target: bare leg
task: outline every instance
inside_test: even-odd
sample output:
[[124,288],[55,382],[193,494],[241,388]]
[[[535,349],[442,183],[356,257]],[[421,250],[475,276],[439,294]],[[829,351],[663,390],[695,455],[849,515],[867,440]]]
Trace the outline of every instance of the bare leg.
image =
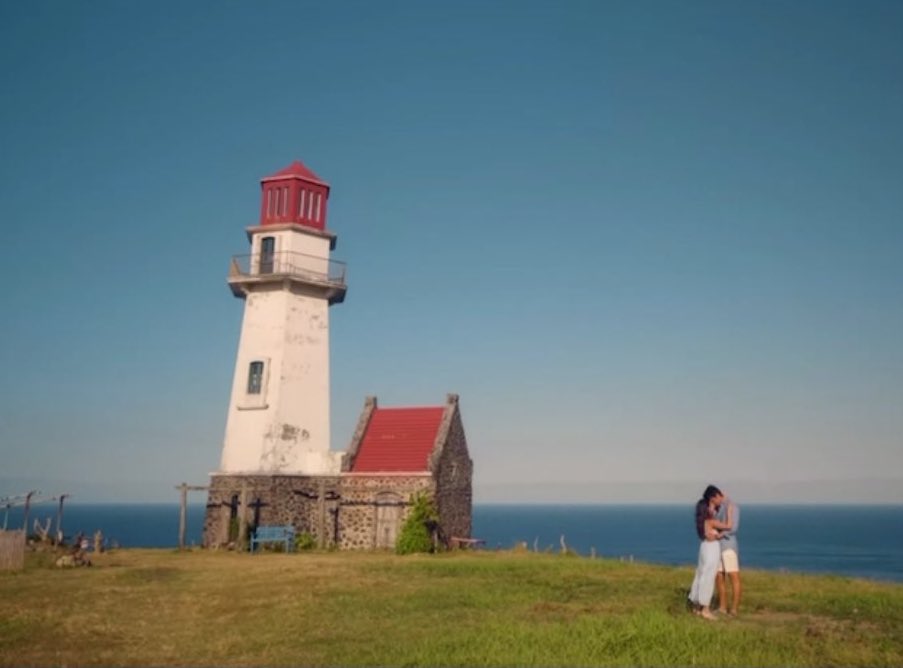
[[732,614],[737,615],[741,598],[742,586],[739,572],[732,572],[730,574],[732,594],[732,601],[731,610]]
[[725,582],[725,577],[723,572],[719,571],[716,576],[716,587],[719,605],[719,612],[723,613],[727,613],[727,602]]

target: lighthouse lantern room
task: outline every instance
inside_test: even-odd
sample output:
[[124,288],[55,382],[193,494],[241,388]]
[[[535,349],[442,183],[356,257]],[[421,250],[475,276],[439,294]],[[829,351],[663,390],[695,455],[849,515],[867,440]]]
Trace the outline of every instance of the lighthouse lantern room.
[[329,258],[337,238],[326,228],[329,185],[298,161],[263,180],[259,224],[247,228],[251,253],[232,257],[228,281],[234,295],[244,300],[244,312],[233,379],[220,470],[213,475],[257,475],[264,474],[309,475],[335,474],[340,471],[341,453],[330,451],[329,370],[329,305],[342,302],[346,292],[345,265]]

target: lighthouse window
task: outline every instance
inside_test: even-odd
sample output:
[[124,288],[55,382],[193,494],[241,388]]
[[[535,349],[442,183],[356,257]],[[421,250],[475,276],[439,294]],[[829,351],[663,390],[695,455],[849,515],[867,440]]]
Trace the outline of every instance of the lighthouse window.
[[255,361],[250,363],[247,390],[247,394],[261,394],[263,376],[264,364],[262,361]]
[[288,212],[288,187],[282,189],[282,201],[280,213],[284,215]]
[[274,268],[275,242],[275,237],[263,237],[261,240],[261,247],[259,261],[259,273],[264,274],[272,273]]
[[303,218],[304,216],[306,194],[306,191],[302,189],[300,192],[299,217]]
[[321,197],[320,193],[316,193],[315,210],[313,219],[319,223],[320,217],[320,213]]
[[266,209],[267,217],[271,216],[272,210],[272,189],[268,190],[267,189]]

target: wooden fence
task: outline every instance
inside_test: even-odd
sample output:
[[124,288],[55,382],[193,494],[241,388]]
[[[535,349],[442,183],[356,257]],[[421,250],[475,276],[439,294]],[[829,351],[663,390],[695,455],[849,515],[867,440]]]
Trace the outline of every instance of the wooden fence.
[[25,534],[23,530],[10,531],[0,530],[0,571],[7,570],[19,570],[24,568],[25,548],[26,541]]

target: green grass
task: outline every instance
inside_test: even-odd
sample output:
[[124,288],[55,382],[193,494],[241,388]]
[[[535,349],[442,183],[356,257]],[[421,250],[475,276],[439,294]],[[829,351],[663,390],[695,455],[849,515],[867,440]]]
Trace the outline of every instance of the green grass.
[[124,550],[98,557],[93,568],[56,570],[47,556],[33,555],[22,573],[0,573],[0,665],[471,665],[475,666],[718,665],[768,666],[903,665],[903,586],[847,579],[757,572],[744,572],[745,598],[740,618],[709,623],[686,612],[684,599],[692,574],[689,569],[525,553],[468,553],[406,557],[369,553],[241,554],[202,551]]

